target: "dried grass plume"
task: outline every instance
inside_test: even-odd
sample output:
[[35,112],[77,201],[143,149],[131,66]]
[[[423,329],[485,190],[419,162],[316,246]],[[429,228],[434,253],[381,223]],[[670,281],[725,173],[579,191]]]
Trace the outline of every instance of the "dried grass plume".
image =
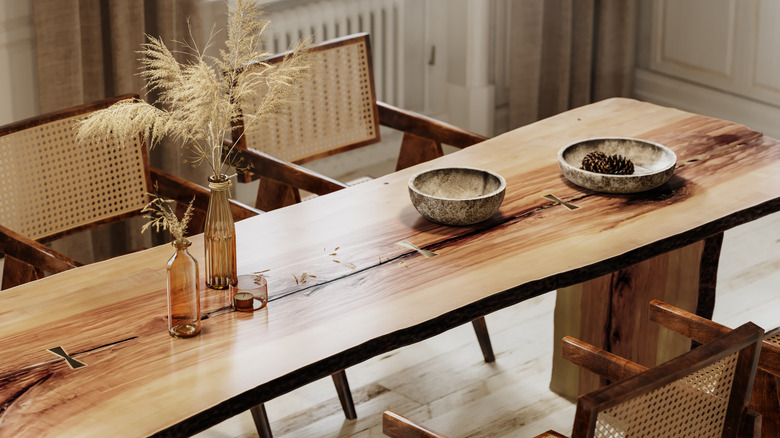
[[181,219],[178,218],[174,210],[171,206],[176,205],[176,201],[162,198],[157,194],[157,187],[155,187],[155,193],[148,193],[152,200],[142,209],[142,213],[146,213],[143,217],[151,220],[142,226],[142,232],[145,232],[148,228],[153,228],[158,232],[162,229],[170,232],[176,242],[182,242],[187,232],[188,225],[193,213],[193,205],[195,198],[191,200]]
[[[229,9],[226,48],[220,51],[219,57],[204,55],[214,39],[214,31],[205,47],[199,48],[194,42],[181,44],[192,59],[183,63],[178,62],[162,40],[148,35],[148,41],[139,53],[143,54],[141,75],[147,81],[147,92],[155,92],[159,96],[155,106],[138,99],[123,100],[106,109],[94,112],[80,124],[78,134],[80,142],[92,137],[104,137],[111,135],[124,139],[141,132],[153,148],[165,136],[181,144],[192,153],[192,161],[195,165],[206,163],[215,176],[225,174],[234,153],[233,147],[223,151],[223,140],[231,131],[233,123],[241,119],[247,131],[253,125],[282,114],[295,94],[295,85],[309,76],[307,41],[299,41],[281,63],[271,64],[262,61],[272,54],[263,49],[261,38],[269,22],[264,19],[261,7],[253,0],[237,0]],[[261,105],[252,113],[242,113],[241,104],[265,91]]]

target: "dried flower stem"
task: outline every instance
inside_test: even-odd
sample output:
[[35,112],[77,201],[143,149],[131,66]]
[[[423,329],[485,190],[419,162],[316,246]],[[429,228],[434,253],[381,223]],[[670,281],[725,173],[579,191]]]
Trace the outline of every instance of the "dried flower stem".
[[[147,80],[147,91],[156,91],[159,96],[156,107],[139,99],[123,100],[106,109],[92,113],[79,127],[79,140],[84,141],[91,137],[115,136],[121,139],[142,132],[152,148],[164,137],[168,136],[192,152],[195,166],[206,162],[215,176],[225,174],[235,154],[232,146],[224,151],[223,141],[232,131],[234,124],[241,120],[246,131],[256,123],[275,117],[283,113],[295,92],[295,85],[309,75],[307,41],[300,41],[281,63],[271,64],[261,61],[272,54],[262,49],[262,35],[270,22],[263,19],[263,9],[253,0],[236,0],[235,6],[230,8],[228,21],[226,49],[220,51],[220,57],[206,56],[205,52],[212,46],[214,32],[202,49],[193,42],[181,44],[192,59],[185,63],[178,62],[162,40],[148,35],[148,41],[139,53],[143,54],[141,76]],[[260,107],[254,113],[242,113],[243,104],[266,89]]]
[[161,230],[169,230],[175,241],[179,242],[183,240],[187,231],[187,227],[192,216],[193,210],[194,197],[190,202],[181,219],[177,217],[171,205],[176,203],[176,201],[162,198],[157,194],[157,187],[155,187],[155,193],[150,193],[151,200],[142,210],[143,213],[148,213],[142,216],[151,220],[142,226],[142,233],[152,227],[158,232]]

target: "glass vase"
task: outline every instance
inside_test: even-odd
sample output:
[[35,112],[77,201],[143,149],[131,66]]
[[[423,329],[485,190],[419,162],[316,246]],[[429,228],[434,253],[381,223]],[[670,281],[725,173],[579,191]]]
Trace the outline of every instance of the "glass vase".
[[168,327],[170,336],[182,338],[191,337],[197,335],[201,329],[200,294],[198,265],[196,260],[188,251],[191,242],[185,238],[171,242],[177,252],[169,259],[167,266]]
[[235,231],[234,223],[228,200],[230,181],[226,175],[209,176],[209,186],[211,192],[204,230],[204,234],[206,269],[206,283],[209,288],[216,289],[226,289],[237,282],[236,252]]

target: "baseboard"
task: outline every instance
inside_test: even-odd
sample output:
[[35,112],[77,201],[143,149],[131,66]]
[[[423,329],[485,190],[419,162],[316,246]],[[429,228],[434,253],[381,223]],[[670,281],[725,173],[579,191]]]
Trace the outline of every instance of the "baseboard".
[[662,105],[732,121],[743,124],[772,138],[780,138],[780,108],[739,96],[678,79],[644,69],[636,68],[635,73],[635,84],[634,93],[638,99]]

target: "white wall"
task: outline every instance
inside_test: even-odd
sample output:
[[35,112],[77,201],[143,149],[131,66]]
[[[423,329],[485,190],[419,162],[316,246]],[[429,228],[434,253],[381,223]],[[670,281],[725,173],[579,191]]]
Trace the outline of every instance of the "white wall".
[[640,99],[742,123],[775,138],[780,138],[780,26],[780,3],[776,0],[640,0],[640,28],[638,44],[638,64],[635,93]]
[[37,78],[35,73],[34,36],[31,11],[31,0],[6,0],[0,3],[0,126],[38,114]]

